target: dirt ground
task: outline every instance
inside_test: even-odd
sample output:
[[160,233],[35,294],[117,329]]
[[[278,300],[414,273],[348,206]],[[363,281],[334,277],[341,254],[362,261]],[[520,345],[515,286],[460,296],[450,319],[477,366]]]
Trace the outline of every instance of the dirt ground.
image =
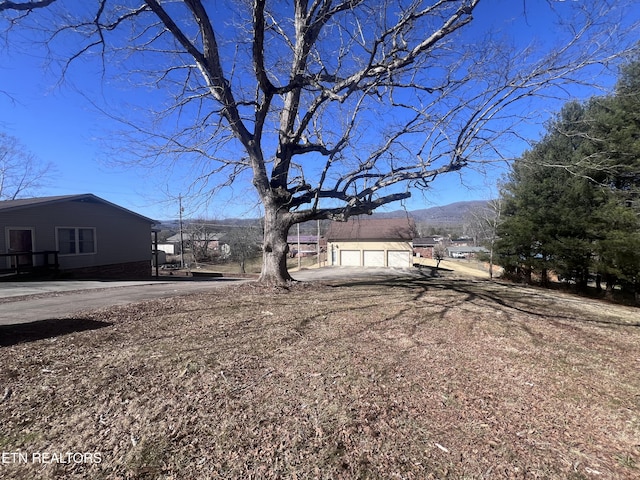
[[638,479],[640,454],[640,311],[535,288],[461,278],[453,274],[442,277],[369,278],[271,288],[250,284],[204,293],[88,312],[68,320],[29,327],[13,327],[12,340],[0,348],[0,479],[228,479],[243,478],[482,479],[505,478],[578,479]]
[[[465,259],[444,259],[439,264],[439,268],[450,271],[454,274],[462,278],[485,279],[490,279],[488,263],[480,262],[475,260]],[[434,267],[437,265],[437,261],[429,258],[414,258],[414,262],[429,267]],[[494,277],[499,277],[502,271],[502,268],[494,265]]]

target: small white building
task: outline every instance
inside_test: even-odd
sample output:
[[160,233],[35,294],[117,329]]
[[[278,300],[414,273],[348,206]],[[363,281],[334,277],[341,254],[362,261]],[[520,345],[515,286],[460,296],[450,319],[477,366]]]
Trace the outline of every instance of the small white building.
[[488,253],[488,251],[485,247],[465,246],[457,246],[455,247],[447,247],[447,252],[449,257],[454,258],[473,258],[480,253]]

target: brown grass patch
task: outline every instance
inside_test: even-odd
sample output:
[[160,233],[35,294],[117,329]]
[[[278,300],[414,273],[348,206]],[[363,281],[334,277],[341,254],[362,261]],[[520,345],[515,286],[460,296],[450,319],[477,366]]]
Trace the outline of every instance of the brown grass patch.
[[[84,313],[82,321],[105,322],[107,326],[0,347],[0,452],[27,452],[30,462],[0,462],[1,478],[184,479],[243,478],[599,478],[637,478],[640,455],[640,317],[637,310],[519,286],[462,280],[405,278],[318,285],[300,284],[288,290],[264,289],[251,284],[212,292]],[[30,461],[34,452],[100,452],[101,463],[40,464]]]

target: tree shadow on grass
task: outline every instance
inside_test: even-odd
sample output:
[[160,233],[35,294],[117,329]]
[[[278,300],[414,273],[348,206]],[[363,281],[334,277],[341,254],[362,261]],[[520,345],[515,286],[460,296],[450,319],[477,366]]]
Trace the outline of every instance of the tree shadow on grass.
[[68,319],[51,319],[21,324],[4,325],[0,325],[0,347],[5,347],[65,335],[72,333],[98,329],[112,325],[110,323],[81,318],[70,318]]
[[[461,303],[467,302],[484,301],[486,305],[493,309],[504,313],[517,312],[534,317],[545,318],[550,318],[571,323],[589,323],[600,324],[604,326],[640,327],[640,322],[618,321],[612,318],[604,318],[596,314],[587,315],[580,311],[579,317],[568,305],[564,305],[563,298],[551,298],[555,292],[551,290],[539,291],[533,287],[529,289],[523,286],[514,284],[506,284],[484,280],[468,280],[448,278],[439,276],[433,277],[424,274],[417,276],[398,276],[362,278],[350,281],[331,284],[336,287],[352,287],[373,285],[411,289],[414,293],[413,301],[417,301],[433,290],[447,290],[455,292],[461,295],[458,300],[444,309],[442,314]],[[595,298],[592,302],[600,302]],[[576,300],[583,298],[576,296]]]

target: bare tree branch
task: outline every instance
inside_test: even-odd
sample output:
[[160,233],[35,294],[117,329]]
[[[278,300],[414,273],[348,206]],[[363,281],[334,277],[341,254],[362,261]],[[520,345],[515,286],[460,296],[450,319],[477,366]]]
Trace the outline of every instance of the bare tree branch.
[[55,2],[57,0],[43,0],[35,1],[19,2],[15,2],[6,0],[0,2],[0,12],[11,10],[25,12],[31,11],[35,9],[47,7]]
[[40,188],[46,184],[53,172],[53,168],[51,164],[41,162],[13,137],[0,132],[0,200],[12,200],[34,194]]
[[[632,0],[568,2],[543,4],[560,23],[554,30],[562,41],[540,47],[533,39],[523,49],[497,42],[488,31],[479,36],[473,15],[487,3],[479,0],[431,0],[367,2],[363,0],[294,0],[286,4],[261,0],[238,3],[232,19],[220,15],[217,4],[193,0],[170,2],[147,0],[134,8],[119,0],[100,0],[93,14],[55,27],[52,39],[81,38],[76,51],[67,57],[67,64],[96,50],[108,71],[107,53],[124,62],[118,66],[134,80],[165,92],[170,105],[154,109],[148,126],[136,119],[122,118],[143,162],[193,165],[194,179],[202,185],[228,185],[249,172],[265,213],[265,262],[277,262],[268,268],[281,269],[287,228],[300,221],[369,213],[382,205],[409,197],[413,188],[426,188],[437,176],[509,157],[502,147],[504,141],[524,138],[523,126],[532,121],[532,100],[566,98],[573,86],[594,84],[587,72],[599,66],[613,65],[632,50],[638,26],[621,21]],[[158,65],[157,70],[134,67],[137,56],[145,59],[145,65]]]

